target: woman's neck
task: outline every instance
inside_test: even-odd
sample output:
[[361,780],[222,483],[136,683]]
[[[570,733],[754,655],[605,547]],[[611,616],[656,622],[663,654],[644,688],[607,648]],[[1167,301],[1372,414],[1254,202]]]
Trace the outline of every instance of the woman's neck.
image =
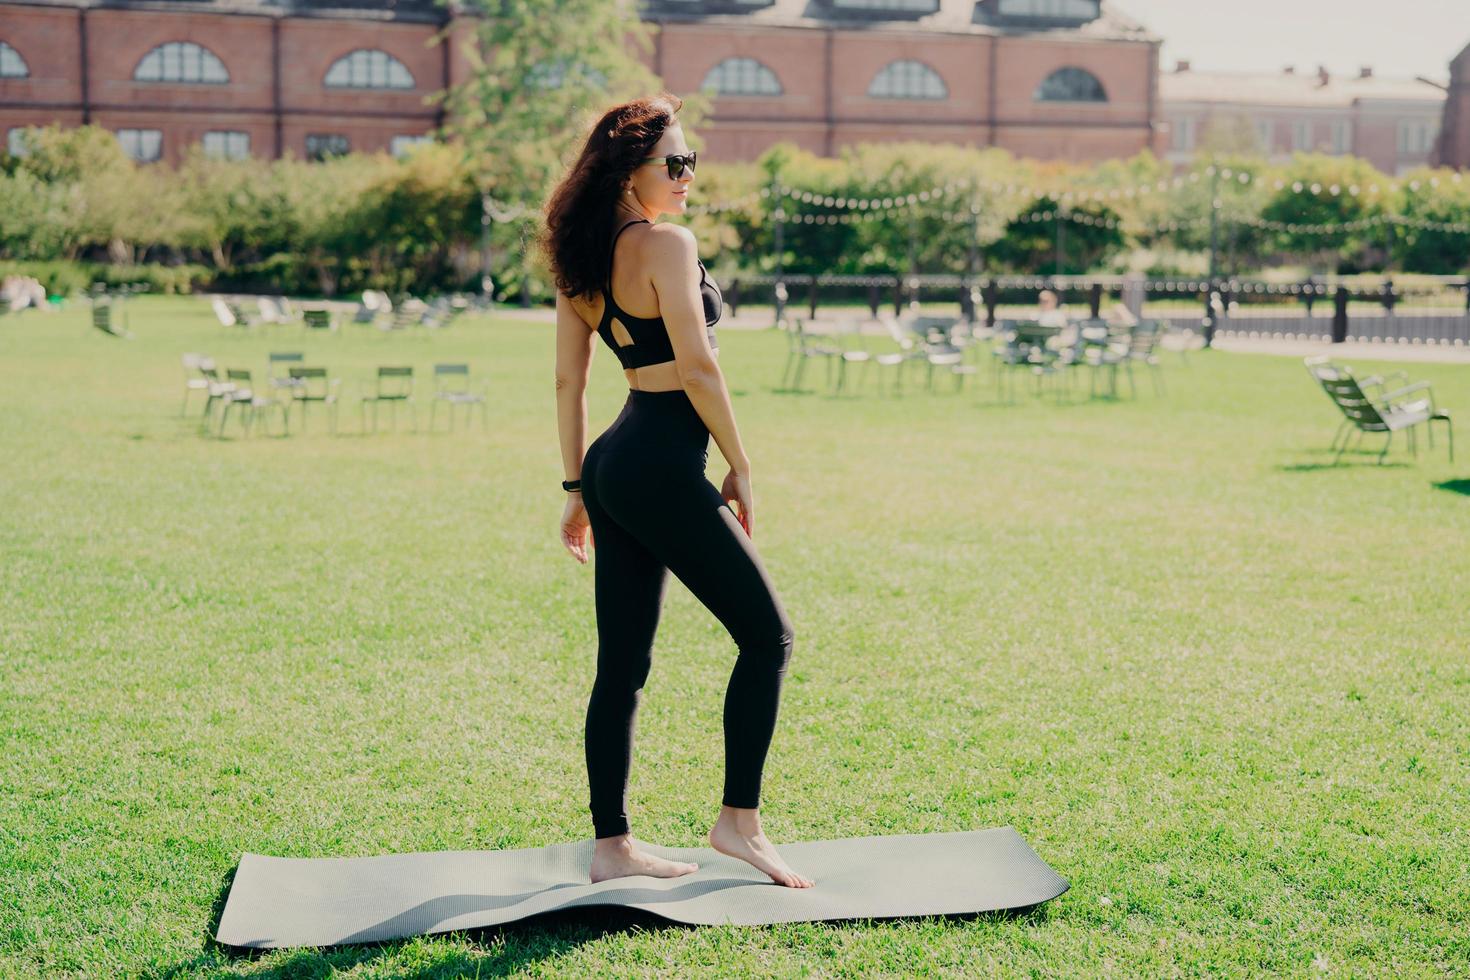
[[636,218],[651,222],[658,216],[651,217],[643,212],[642,209],[627,205],[619,202],[616,213],[619,215],[620,219]]

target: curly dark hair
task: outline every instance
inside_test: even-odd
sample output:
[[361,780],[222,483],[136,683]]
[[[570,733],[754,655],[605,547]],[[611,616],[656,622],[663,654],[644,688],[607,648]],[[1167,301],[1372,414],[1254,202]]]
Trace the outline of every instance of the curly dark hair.
[[544,210],[544,223],[535,240],[547,261],[556,287],[571,298],[594,295],[602,288],[615,217],[615,206],[621,185],[675,121],[684,100],[666,91],[619,105],[605,112],[592,128],[574,165],[552,191]]

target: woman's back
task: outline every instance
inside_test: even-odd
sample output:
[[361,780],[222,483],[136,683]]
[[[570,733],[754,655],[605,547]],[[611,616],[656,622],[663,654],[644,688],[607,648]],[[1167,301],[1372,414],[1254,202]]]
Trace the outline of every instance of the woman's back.
[[[631,388],[638,390],[670,390],[682,387],[667,326],[660,312],[657,294],[651,283],[643,256],[648,235],[657,233],[646,219],[634,219],[619,226],[614,233],[609,254],[596,330],[620,360]],[[700,276],[699,286],[709,345],[718,354],[718,344],[714,328],[723,311],[722,293],[701,262],[697,260]],[[627,234],[629,228],[646,224]]]

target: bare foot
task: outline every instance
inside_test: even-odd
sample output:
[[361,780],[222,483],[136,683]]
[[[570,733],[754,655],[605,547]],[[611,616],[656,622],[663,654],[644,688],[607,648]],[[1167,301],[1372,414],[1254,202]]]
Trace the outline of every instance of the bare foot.
[[590,870],[591,883],[624,876],[641,875],[664,878],[681,876],[698,870],[698,863],[673,861],[647,853],[637,846],[630,833],[614,837],[598,839]]
[[708,835],[710,845],[717,851],[745,861],[767,874],[778,884],[796,888],[813,887],[814,881],[791,870],[778,853],[761,828],[757,809],[746,809],[723,806],[716,823]]

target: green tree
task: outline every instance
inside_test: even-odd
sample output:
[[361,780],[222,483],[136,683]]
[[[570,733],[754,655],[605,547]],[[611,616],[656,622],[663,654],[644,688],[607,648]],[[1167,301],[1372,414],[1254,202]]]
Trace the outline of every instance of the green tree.
[[[1365,160],[1353,157],[1298,153],[1277,181],[1281,184],[1263,208],[1260,217],[1279,226],[1270,237],[1270,247],[1277,252],[1297,256],[1323,272],[1356,272],[1373,260],[1369,249],[1388,240],[1390,225],[1373,223],[1389,206],[1383,176]],[[1384,258],[1380,249],[1378,262]]]
[[[1397,212],[1407,220],[1396,227],[1394,256],[1404,270],[1438,274],[1456,274],[1470,271],[1470,180],[1450,171],[1421,169],[1405,175],[1402,180]],[[1424,227],[1425,222],[1459,227]]]
[[[635,6],[613,0],[465,0],[466,11],[478,15],[464,52],[471,67],[470,78],[441,94],[447,110],[445,136],[461,140],[478,173],[479,189],[493,193],[501,201],[536,208],[583,141],[592,118],[613,104],[659,91],[663,86],[658,76],[648,70],[632,49],[650,52],[653,27],[637,18]],[[697,94],[686,96],[680,120],[692,128],[699,123],[708,102]],[[447,28],[441,39],[450,44],[456,36]]]
[[[478,191],[490,195],[519,215],[496,223],[491,238],[511,254],[512,268],[495,273],[503,285],[526,286],[527,296],[542,293],[544,270],[534,269],[526,244],[540,218],[540,208],[555,181],[573,160],[593,120],[613,104],[662,91],[662,80],[646,68],[635,52],[651,53],[654,28],[637,17],[637,5],[615,0],[463,0],[464,9],[473,16],[473,30],[462,38],[451,23],[439,37],[446,43],[463,43],[471,77],[439,95],[447,110],[443,135],[463,146]],[[709,106],[701,94],[680,94],[685,103],[681,113],[693,150],[701,147],[695,129]]]
[[171,197],[180,215],[179,243],[209,262],[219,273],[227,275],[233,271],[239,256],[255,247],[270,234],[271,214],[261,206],[260,195],[267,191],[272,180],[271,163],[253,157],[236,161],[209,158],[200,144],[194,144],[186,152],[174,176]]
[[[1056,197],[1046,196],[1034,200],[1010,221],[1003,236],[991,246],[990,255],[995,263],[1008,271],[1033,274],[1059,272],[1063,274],[1081,274],[1091,271],[1122,248],[1125,240],[1117,212],[1099,202],[1080,204],[1065,204]],[[1058,235],[1058,221],[1063,224]]]

